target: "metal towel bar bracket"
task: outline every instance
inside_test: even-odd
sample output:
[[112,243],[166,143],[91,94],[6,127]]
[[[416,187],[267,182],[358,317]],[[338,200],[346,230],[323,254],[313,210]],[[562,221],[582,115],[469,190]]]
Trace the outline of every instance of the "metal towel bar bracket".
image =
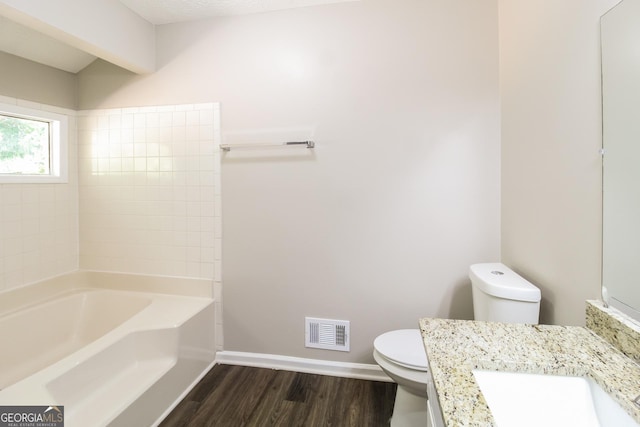
[[315,146],[314,141],[291,141],[282,143],[266,144],[259,143],[251,144],[221,144],[220,149],[224,151],[231,151],[231,149],[250,149],[255,148],[257,149],[262,148],[266,148],[282,146],[302,146],[308,148],[314,148]]

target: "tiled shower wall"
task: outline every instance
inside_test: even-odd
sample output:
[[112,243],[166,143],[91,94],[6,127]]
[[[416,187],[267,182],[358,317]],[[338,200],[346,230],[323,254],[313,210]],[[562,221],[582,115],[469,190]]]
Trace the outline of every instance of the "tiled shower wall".
[[0,290],[10,289],[80,269],[103,271],[200,278],[213,280],[217,309],[217,345],[222,344],[221,286],[220,135],[219,105],[215,103],[84,111],[74,111],[0,96],[0,102],[64,114],[69,117],[68,184],[0,184]]
[[82,111],[78,112],[78,156],[80,228],[80,269],[188,277],[212,279],[220,285],[221,250],[219,123],[219,105],[202,104]]
[[78,164],[80,231],[80,269],[91,270],[213,279],[216,310],[216,346],[222,349],[221,266],[220,120],[219,103],[78,111]]
[[75,111],[20,100],[0,95],[0,102],[68,115],[69,139],[68,145],[69,159],[68,183],[50,183],[28,184],[24,183],[0,184],[0,290],[6,290],[42,280],[78,269],[78,198],[76,124]]

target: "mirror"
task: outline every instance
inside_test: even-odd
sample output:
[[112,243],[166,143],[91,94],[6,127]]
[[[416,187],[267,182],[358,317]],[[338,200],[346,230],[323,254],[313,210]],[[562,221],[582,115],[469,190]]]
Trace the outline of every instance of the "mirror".
[[640,230],[640,0],[623,0],[601,18],[603,133],[603,259],[602,274],[603,300],[636,319],[640,320]]

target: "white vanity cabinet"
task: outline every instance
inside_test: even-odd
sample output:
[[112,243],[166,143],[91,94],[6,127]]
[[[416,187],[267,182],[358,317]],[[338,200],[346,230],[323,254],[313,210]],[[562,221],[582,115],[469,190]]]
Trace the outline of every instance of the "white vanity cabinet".
[[428,371],[427,392],[427,415],[428,413],[427,427],[445,427],[440,406],[439,403],[432,375],[430,371]]

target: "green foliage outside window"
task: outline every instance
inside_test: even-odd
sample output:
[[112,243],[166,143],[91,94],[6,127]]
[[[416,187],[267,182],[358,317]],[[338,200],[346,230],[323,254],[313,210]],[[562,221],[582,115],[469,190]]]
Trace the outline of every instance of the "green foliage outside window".
[[49,122],[9,116],[0,114],[0,174],[49,174]]

